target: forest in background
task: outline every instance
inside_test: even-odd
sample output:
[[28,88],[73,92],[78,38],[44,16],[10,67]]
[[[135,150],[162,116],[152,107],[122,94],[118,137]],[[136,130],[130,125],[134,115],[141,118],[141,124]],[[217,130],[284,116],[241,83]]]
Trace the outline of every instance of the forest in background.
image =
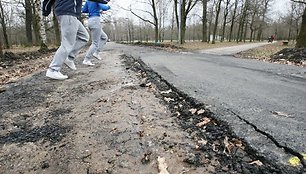
[[[275,35],[276,39],[281,40],[295,41],[305,35],[305,30],[301,29],[306,23],[305,1],[306,0],[291,0],[290,5],[284,9],[287,13],[281,16],[271,15],[272,5],[276,0],[170,0],[138,0],[145,8],[139,9],[136,5],[123,9],[136,16],[132,18],[115,17],[116,8],[112,8],[112,12],[103,14],[104,28],[105,32],[109,35],[110,40],[122,42],[178,42],[183,43],[187,41],[199,41],[212,43],[225,41],[234,42],[249,42],[266,40],[270,35]],[[49,46],[58,46],[60,43],[60,34],[59,25],[53,13],[46,18],[41,15],[41,0],[0,0],[0,42],[1,50],[16,47],[24,47],[39,46],[43,49]],[[110,4],[120,4],[119,0],[112,0]],[[86,24],[86,16],[83,14],[81,20]]]

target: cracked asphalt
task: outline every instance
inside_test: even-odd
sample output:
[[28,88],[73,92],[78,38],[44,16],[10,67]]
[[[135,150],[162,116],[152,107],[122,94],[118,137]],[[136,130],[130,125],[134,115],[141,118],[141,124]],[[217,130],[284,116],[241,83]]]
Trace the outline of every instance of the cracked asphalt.
[[262,62],[254,60],[247,60],[235,58],[231,56],[226,56],[208,54],[204,53],[176,52],[169,53],[164,51],[141,47],[115,44],[111,47],[122,50],[126,54],[140,59],[166,80],[180,90],[199,101],[203,103],[220,119],[227,122],[238,136],[244,138],[249,144],[253,148],[261,155],[282,165],[289,165],[288,160],[295,155],[302,159],[302,154],[306,154],[306,107],[306,75],[306,68]]

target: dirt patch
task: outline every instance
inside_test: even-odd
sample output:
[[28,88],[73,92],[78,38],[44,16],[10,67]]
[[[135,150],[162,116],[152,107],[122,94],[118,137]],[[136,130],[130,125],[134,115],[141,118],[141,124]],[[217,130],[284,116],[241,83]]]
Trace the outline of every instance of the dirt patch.
[[182,51],[187,50],[184,47],[178,46],[174,44],[166,43],[152,43],[142,42],[128,43],[124,43],[126,42],[120,44],[127,44],[131,45],[140,46],[151,47],[151,48],[163,50],[171,52]]
[[25,52],[21,53],[5,52],[1,58],[0,56],[0,86],[8,82],[16,80],[21,77],[25,76],[34,72],[41,69],[45,69],[51,61],[53,54],[56,50],[54,49],[50,49],[48,50],[41,51]]
[[305,48],[294,48],[294,45],[292,44],[288,46],[285,46],[280,42],[276,43],[275,43],[261,47],[260,47],[246,51],[236,54],[235,57],[243,58],[248,59],[254,59],[267,62],[292,65],[306,67],[306,53]]
[[306,48],[286,48],[271,56],[271,61],[274,62],[278,62],[284,64],[292,64],[304,67],[306,67]]

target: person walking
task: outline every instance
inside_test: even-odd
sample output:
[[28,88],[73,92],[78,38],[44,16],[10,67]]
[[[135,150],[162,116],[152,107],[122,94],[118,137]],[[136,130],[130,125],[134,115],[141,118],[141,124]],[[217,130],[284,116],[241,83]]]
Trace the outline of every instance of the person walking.
[[82,9],[83,14],[84,13],[88,13],[88,27],[91,33],[92,43],[87,52],[83,61],[83,64],[91,66],[95,65],[91,62],[93,56],[100,60],[99,53],[100,50],[106,42],[108,38],[105,32],[103,31],[100,16],[103,11],[106,11],[110,9],[109,5],[91,1],[87,0],[84,5]]
[[82,5],[82,0],[44,0],[43,2],[42,11],[44,16],[48,16],[51,12],[51,9],[54,3],[55,14],[60,25],[61,35],[61,44],[59,48],[58,48],[48,69],[46,72],[46,76],[52,79],[63,80],[68,78],[68,75],[63,75],[60,71],[64,63],[72,70],[77,70],[75,65],[74,60],[82,47],[84,47],[89,40],[89,35],[86,29],[83,25],[78,19],[81,15]]

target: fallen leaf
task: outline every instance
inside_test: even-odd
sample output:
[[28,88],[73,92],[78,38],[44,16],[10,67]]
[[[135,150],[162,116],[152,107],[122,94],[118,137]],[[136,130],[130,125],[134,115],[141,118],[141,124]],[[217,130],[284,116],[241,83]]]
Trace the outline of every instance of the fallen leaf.
[[5,90],[7,89],[3,86],[0,86],[0,93],[7,91]]
[[198,116],[199,115],[204,113],[206,111],[203,109],[201,109],[197,111]]
[[146,87],[148,87],[152,85],[152,83],[150,82],[146,84]]
[[206,145],[208,141],[206,140],[201,139],[201,140],[198,141],[198,144],[202,145]]
[[248,163],[252,165],[254,164],[258,166],[262,166],[264,164],[259,160],[258,160]]
[[188,110],[193,114],[195,114],[197,111],[197,109],[193,109],[195,108]]
[[243,149],[244,149],[243,145],[241,140],[235,139],[232,140],[232,141],[236,147]]
[[168,167],[165,161],[165,158],[161,157],[158,157],[157,162],[158,160],[158,164],[159,174],[169,174],[169,172],[167,170]]
[[168,94],[172,92],[172,89],[170,89],[166,91],[162,91],[159,93],[164,94]]
[[170,98],[164,97],[164,100],[168,102],[172,101],[176,101],[174,99]]
[[210,122],[212,120],[209,118],[205,117],[202,119],[203,121],[196,124],[197,127],[202,127]]
[[290,115],[283,112],[276,111],[272,111],[272,114],[279,116],[290,117],[292,117]]
[[[301,162],[299,158],[295,156],[293,157],[292,157],[288,160],[289,164],[295,167],[301,165]],[[304,159],[305,161],[306,159],[306,154],[302,154]]]
[[223,151],[226,155],[230,155],[234,146],[231,142],[228,141],[228,137],[226,136],[223,142],[225,146],[225,147]]

